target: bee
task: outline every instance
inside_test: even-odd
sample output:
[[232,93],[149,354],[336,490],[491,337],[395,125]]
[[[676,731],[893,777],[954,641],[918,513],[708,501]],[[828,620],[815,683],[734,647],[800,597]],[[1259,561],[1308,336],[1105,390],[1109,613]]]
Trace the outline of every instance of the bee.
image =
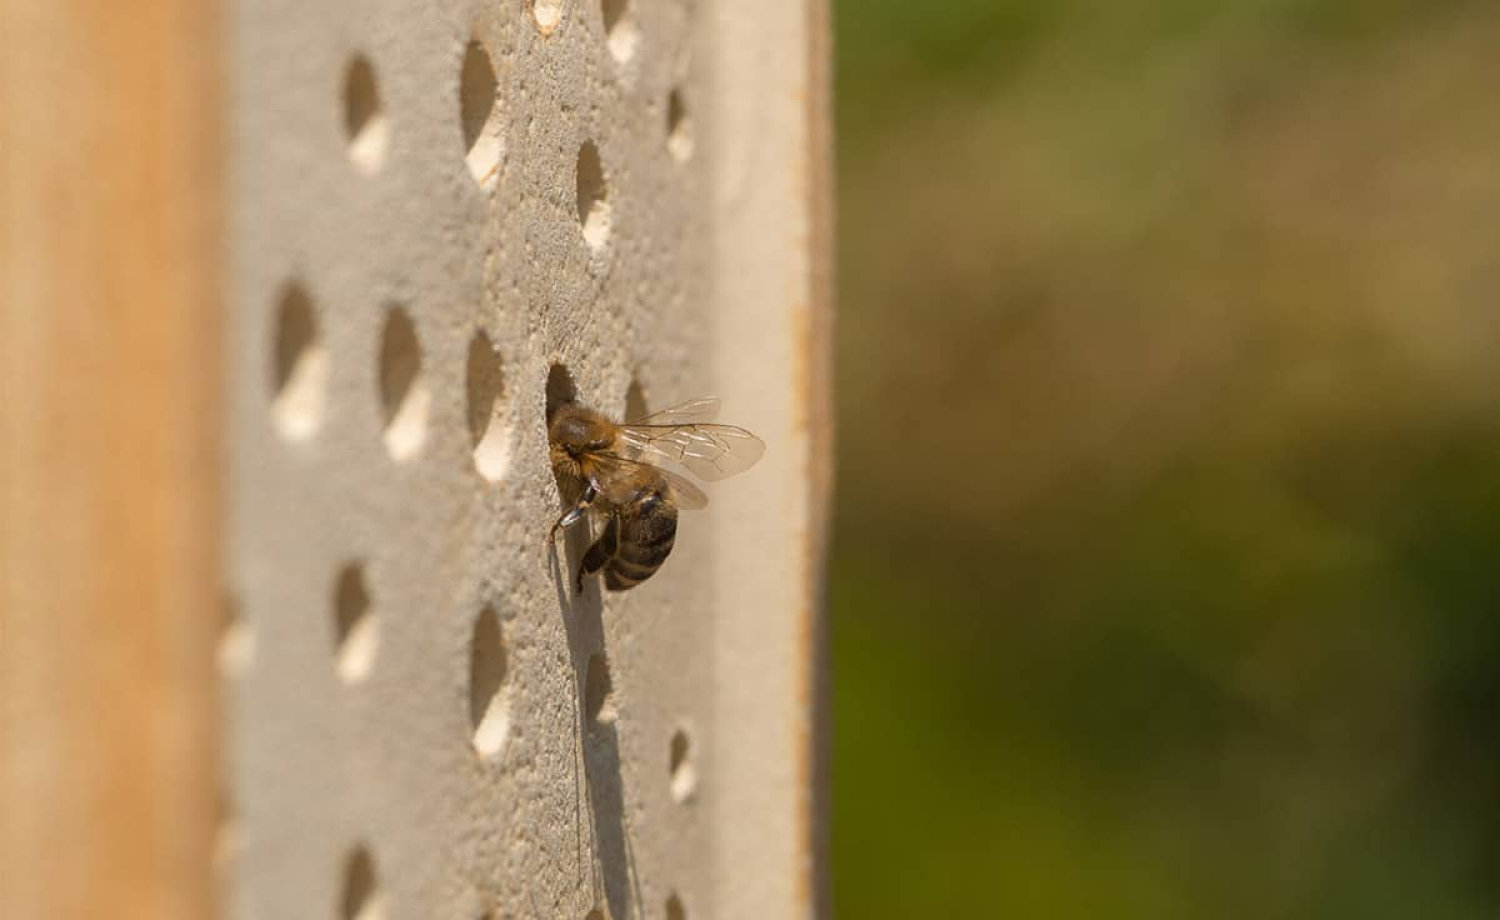
[[576,578],[581,592],[584,578],[602,570],[607,589],[622,592],[646,580],[661,567],[674,545],[679,510],[704,509],[708,499],[696,485],[657,463],[671,462],[704,480],[717,480],[747,470],[763,456],[765,444],[743,428],[712,423],[721,403],[714,397],[695,399],[635,421],[617,423],[601,413],[572,401],[561,404],[549,419],[550,460],[564,498],[571,507],[554,523],[548,539],[554,547],[558,532],[579,522],[590,510],[603,519],[603,530],[584,554]]

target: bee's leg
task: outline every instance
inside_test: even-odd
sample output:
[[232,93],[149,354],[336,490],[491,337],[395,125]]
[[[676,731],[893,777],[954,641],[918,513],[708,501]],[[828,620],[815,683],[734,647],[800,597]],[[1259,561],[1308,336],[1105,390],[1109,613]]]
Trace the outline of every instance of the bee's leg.
[[578,591],[582,592],[583,580],[586,575],[592,575],[600,569],[618,552],[619,519],[612,516],[601,535],[588,550],[581,561],[577,578]]
[[559,531],[575,524],[584,514],[597,495],[597,490],[591,481],[586,486],[575,505],[557,519],[549,533],[549,543],[555,547],[557,535]]

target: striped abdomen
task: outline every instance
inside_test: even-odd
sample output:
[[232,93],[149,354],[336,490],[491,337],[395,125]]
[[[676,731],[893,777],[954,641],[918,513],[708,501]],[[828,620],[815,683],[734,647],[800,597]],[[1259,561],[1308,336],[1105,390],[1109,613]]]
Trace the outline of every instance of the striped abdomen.
[[616,509],[600,538],[590,550],[584,561],[584,569],[592,572],[603,566],[606,588],[615,591],[626,590],[649,578],[664,563],[674,544],[678,513],[676,508],[657,491],[653,490],[644,493],[629,504]]

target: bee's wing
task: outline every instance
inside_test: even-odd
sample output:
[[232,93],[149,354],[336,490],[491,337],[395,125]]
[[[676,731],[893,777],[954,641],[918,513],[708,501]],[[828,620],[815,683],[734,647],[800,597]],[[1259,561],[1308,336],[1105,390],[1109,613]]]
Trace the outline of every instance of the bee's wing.
[[628,420],[626,424],[633,425],[660,426],[710,422],[716,418],[721,406],[721,400],[717,397],[709,396],[690,400],[681,404],[654,413],[643,418]]
[[629,424],[622,426],[620,438],[630,449],[632,455],[645,459],[660,458],[679,464],[698,477],[710,481],[722,479],[748,469],[760,459],[766,449],[763,441],[745,429],[726,425],[700,423],[663,425],[649,424]]
[[[683,477],[655,465],[604,453],[595,453],[590,455],[594,464],[604,471],[616,471],[624,474],[623,479],[639,472],[644,467],[649,467],[650,472],[660,476],[668,483],[673,503],[681,510],[701,510],[708,505],[708,497],[698,487]],[[610,500],[620,504],[635,496],[609,495]]]

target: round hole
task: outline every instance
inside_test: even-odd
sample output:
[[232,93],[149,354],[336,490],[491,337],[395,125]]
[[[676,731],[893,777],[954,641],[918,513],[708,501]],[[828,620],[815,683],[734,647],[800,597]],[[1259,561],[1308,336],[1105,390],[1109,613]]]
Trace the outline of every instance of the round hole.
[[510,461],[512,438],[510,426],[504,422],[504,377],[501,357],[488,336],[482,330],[471,339],[467,361],[467,419],[474,447],[475,467],[486,480],[495,481],[503,477]]
[[597,146],[592,142],[586,142],[580,150],[577,163],[577,206],[583,237],[592,248],[597,249],[603,246],[609,235],[611,219],[607,185]]
[[691,756],[690,741],[686,733],[680,729],[673,733],[670,743],[669,762],[670,790],[674,800],[680,803],[689,799],[695,791],[697,779],[696,772]]
[[348,151],[352,161],[361,172],[371,174],[378,170],[383,159],[387,143],[388,125],[381,107],[375,71],[369,60],[363,55],[357,55],[347,68],[344,90],[345,125],[349,142]]
[[616,60],[622,63],[629,59],[634,52],[639,35],[638,30],[629,14],[629,0],[602,0],[602,13],[608,47]]
[[235,809],[222,789],[219,795],[217,820],[213,839],[211,860],[213,869],[220,877],[220,884],[226,883],[234,862],[240,850],[242,843],[240,825]]
[[276,426],[282,435],[291,440],[304,440],[315,432],[321,420],[328,367],[327,353],[321,344],[311,298],[300,284],[292,281],[281,291],[277,311],[273,367],[273,415]]
[[226,597],[223,602],[223,620],[218,649],[218,662],[221,673],[227,677],[238,677],[248,671],[253,660],[255,644],[253,631],[240,612],[239,606],[233,599]]
[[543,36],[550,35],[560,23],[562,15],[562,0],[527,0],[533,20]]
[[421,350],[414,325],[405,310],[398,307],[389,310],[382,338],[379,372],[380,393],[385,427],[385,443],[393,459],[403,460],[416,453],[424,440],[430,397],[421,378],[422,361]]
[[546,406],[545,405],[546,417],[549,423],[560,406],[577,401],[577,388],[569,371],[562,365],[552,365],[549,371],[545,392]]
[[471,175],[482,188],[491,189],[496,185],[503,148],[502,126],[497,98],[497,84],[494,66],[487,50],[475,39],[469,43],[463,61],[460,83],[460,119],[466,153],[466,164]]
[[591,656],[588,663],[585,684],[585,711],[590,722],[601,724],[610,724],[616,719],[616,713],[612,683],[607,662],[602,653]]
[[508,656],[498,617],[493,607],[486,606],[476,622],[471,644],[470,699],[470,713],[475,747],[482,755],[489,756],[498,752],[504,744],[509,727]]
[[372,607],[365,580],[363,567],[357,563],[350,563],[340,571],[335,588],[335,632],[338,674],[346,683],[355,683],[367,677],[373,664],[378,647],[377,619]]
[[674,89],[669,95],[667,107],[667,148],[670,155],[678,162],[686,161],[691,157],[693,150],[693,140],[691,130],[691,122],[688,116],[682,94],[679,89]]
[[344,920],[381,920],[384,916],[383,900],[379,891],[376,866],[366,846],[359,846],[346,860],[342,893],[340,901],[340,917]]
[[585,920],[605,920],[605,915],[599,908],[595,908],[587,913]]
[[666,900],[666,916],[667,920],[686,920],[686,913],[685,908],[681,899],[678,895],[674,893]]

